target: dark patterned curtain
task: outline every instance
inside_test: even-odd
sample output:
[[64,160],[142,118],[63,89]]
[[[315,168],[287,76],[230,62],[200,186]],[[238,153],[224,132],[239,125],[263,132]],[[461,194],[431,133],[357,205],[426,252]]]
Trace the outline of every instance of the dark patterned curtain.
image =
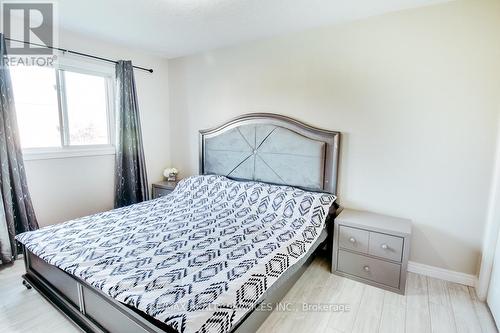
[[115,173],[115,208],[121,207],[147,200],[149,196],[148,186],[144,156],[138,102],[132,63],[129,61],[119,61],[116,65],[116,73],[117,101],[116,106],[117,128],[117,147]]
[[17,256],[17,249],[14,238],[16,234],[27,231],[38,229],[38,225],[28,190],[20,143],[11,80],[9,70],[6,64],[6,46],[3,34],[0,34],[0,54],[1,58],[0,65],[0,193],[1,197],[0,208],[0,254],[2,263],[7,263]]

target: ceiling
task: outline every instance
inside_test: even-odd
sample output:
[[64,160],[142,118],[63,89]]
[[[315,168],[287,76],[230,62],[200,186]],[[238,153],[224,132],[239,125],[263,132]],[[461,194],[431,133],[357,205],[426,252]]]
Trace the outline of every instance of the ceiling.
[[87,0],[83,1],[69,0],[59,0],[59,24],[63,29],[140,49],[171,58],[185,55],[251,40],[273,36],[380,14],[388,12],[443,2],[443,0]]

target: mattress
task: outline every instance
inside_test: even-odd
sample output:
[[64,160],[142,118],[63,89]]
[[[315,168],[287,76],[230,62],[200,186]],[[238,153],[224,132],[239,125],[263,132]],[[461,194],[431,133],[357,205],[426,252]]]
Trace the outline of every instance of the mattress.
[[47,262],[82,280],[113,298],[163,322],[179,332],[228,332],[250,312],[271,288],[275,288],[278,280],[288,274],[303,261],[324,235],[325,220],[336,196],[328,194],[304,191],[293,187],[271,185],[257,182],[237,182],[221,176],[194,176],[181,181],[171,195],[21,234],[16,237],[31,252]]

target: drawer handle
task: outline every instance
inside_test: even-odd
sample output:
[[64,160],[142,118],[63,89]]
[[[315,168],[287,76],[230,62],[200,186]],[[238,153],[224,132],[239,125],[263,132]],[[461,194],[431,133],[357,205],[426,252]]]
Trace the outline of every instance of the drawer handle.
[[350,237],[349,240],[349,242],[354,243],[352,244],[356,243],[356,239],[354,237]]
[[369,266],[364,266],[363,269],[365,272],[369,272],[370,270]]
[[384,244],[381,245],[381,248],[385,250],[386,250],[390,247],[388,245],[384,243]]

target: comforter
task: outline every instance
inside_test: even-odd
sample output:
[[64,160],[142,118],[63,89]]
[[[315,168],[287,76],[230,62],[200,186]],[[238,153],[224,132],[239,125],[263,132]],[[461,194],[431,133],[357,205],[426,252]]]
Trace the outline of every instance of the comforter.
[[79,278],[113,298],[131,306],[165,323],[179,332],[228,332],[253,308],[268,288],[272,286],[285,271],[305,256],[322,231],[330,207],[336,198],[332,195],[305,191],[291,187],[271,185],[257,182],[236,182],[221,176],[194,176],[181,181],[173,193],[164,197],[20,234],[16,238],[32,252],[44,260]]

